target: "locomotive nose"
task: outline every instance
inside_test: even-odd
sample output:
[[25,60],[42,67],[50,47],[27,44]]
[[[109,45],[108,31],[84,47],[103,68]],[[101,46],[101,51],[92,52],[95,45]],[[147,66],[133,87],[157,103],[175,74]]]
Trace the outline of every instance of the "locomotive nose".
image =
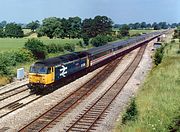
[[40,83],[44,84],[45,82],[45,76],[41,75],[33,75],[29,77],[29,81],[32,83]]

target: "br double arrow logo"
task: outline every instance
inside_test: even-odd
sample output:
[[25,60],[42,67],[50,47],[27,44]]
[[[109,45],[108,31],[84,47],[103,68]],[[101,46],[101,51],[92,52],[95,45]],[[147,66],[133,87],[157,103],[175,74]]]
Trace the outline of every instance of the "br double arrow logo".
[[66,77],[65,74],[67,74],[67,66],[66,68],[63,64],[62,67],[60,70],[60,76]]

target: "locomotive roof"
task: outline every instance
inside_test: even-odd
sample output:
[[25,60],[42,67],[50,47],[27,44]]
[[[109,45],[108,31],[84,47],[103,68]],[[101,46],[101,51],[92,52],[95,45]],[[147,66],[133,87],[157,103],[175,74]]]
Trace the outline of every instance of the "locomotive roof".
[[35,62],[35,65],[39,65],[48,66],[48,67],[57,65],[71,61],[81,58],[85,57],[85,55],[86,57],[88,53],[86,52],[73,52],[75,53],[70,53],[68,54],[55,57],[43,60],[38,60],[40,61]]

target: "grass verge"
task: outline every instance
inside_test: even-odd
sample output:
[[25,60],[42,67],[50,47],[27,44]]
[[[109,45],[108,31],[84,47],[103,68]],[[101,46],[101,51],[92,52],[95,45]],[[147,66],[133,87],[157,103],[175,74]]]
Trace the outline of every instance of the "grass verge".
[[134,121],[129,121],[125,124],[122,124],[121,121],[118,122],[114,131],[117,132],[121,131],[122,132],[154,132],[152,131],[159,132],[168,131],[172,130],[173,127],[177,127],[177,121],[179,121],[177,118],[180,117],[180,102],[179,104],[180,98],[180,56],[177,52],[179,48],[177,43],[169,43],[169,44],[165,49],[164,57],[162,63],[158,65],[159,66],[153,68],[141,89],[136,98],[137,109],[138,111],[138,116],[136,120]]

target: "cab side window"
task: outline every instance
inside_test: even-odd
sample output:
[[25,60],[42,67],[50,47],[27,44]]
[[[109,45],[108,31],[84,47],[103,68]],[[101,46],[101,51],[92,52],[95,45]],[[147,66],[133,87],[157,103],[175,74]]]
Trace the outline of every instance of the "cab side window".
[[48,68],[47,73],[48,74],[52,73],[51,72],[51,68]]

